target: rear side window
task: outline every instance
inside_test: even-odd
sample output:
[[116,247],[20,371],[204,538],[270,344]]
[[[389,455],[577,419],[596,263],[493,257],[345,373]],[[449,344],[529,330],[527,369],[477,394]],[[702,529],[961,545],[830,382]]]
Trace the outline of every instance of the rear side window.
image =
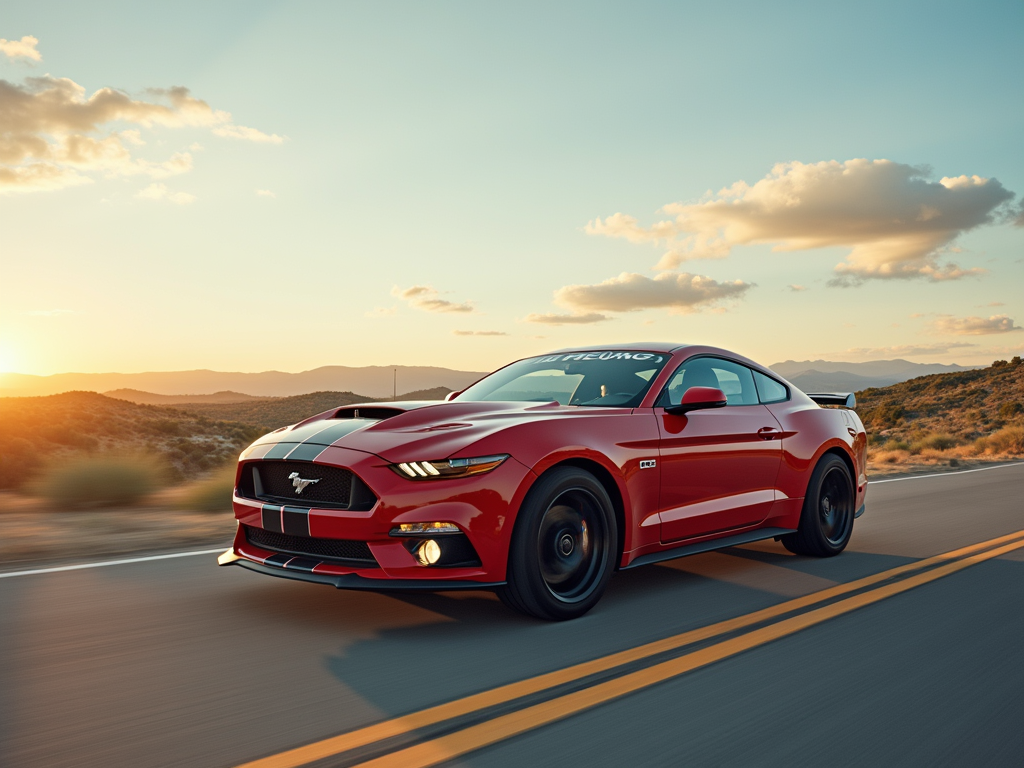
[[777,381],[757,371],[753,371],[753,376],[756,384],[760,402],[764,404],[782,402],[788,400],[789,393],[786,387]]
[[714,387],[722,390],[726,395],[728,405],[755,405],[759,402],[752,375],[752,371],[744,366],[723,359],[707,357],[700,357],[685,361],[672,377],[659,400],[659,405],[664,406],[679,405],[685,391],[694,386]]

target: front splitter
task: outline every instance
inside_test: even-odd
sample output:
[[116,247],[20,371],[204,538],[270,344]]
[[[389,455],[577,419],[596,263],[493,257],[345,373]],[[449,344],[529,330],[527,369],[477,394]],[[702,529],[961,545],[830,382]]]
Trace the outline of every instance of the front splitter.
[[218,565],[238,565],[249,570],[276,577],[329,585],[341,589],[372,591],[414,590],[419,591],[490,590],[504,585],[504,582],[457,581],[437,579],[407,580],[372,579],[353,574],[334,575],[293,570],[260,564],[237,556],[229,549],[218,558]]

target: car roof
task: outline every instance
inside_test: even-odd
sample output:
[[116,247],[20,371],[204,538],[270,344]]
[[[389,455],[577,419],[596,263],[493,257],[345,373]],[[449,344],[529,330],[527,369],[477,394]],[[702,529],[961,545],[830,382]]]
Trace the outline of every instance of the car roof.
[[674,355],[685,350],[692,350],[693,354],[714,355],[730,358],[777,378],[783,378],[767,367],[749,358],[727,349],[701,344],[684,344],[669,342],[629,342],[625,343],[601,345],[589,345],[565,348],[546,353],[550,355],[565,354],[579,352],[630,350],[657,352]]
[[640,342],[614,343],[599,345],[589,345],[569,347],[553,351],[546,354],[559,354],[575,352],[630,350],[671,353],[692,345],[675,342],[663,342]]

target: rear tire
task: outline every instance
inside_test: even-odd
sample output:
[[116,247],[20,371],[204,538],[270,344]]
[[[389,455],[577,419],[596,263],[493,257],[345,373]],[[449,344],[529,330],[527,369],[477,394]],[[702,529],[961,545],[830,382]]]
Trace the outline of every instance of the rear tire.
[[598,602],[614,569],[614,557],[617,550],[617,529],[611,500],[606,490],[590,473],[573,467],[561,467],[550,471],[541,477],[527,495],[517,517],[511,540],[505,585],[498,589],[498,595],[504,604],[518,611],[546,620],[566,620],[582,616]]
[[786,549],[796,554],[823,557],[835,556],[843,551],[851,538],[855,513],[855,494],[852,476],[845,462],[834,454],[826,454],[815,468],[808,486],[798,529],[795,533],[782,536],[781,540]]

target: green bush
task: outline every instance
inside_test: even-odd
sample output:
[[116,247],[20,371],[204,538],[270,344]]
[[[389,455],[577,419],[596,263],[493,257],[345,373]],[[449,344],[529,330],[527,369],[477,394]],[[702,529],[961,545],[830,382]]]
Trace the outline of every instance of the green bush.
[[54,462],[42,469],[29,487],[30,492],[64,508],[122,506],[136,501],[158,489],[164,477],[164,467],[157,459],[148,455],[101,454],[93,456],[85,456]]
[[237,465],[233,463],[217,471],[210,476],[191,485],[183,496],[182,501],[184,508],[204,512],[217,512],[228,511],[232,509],[231,502]]

